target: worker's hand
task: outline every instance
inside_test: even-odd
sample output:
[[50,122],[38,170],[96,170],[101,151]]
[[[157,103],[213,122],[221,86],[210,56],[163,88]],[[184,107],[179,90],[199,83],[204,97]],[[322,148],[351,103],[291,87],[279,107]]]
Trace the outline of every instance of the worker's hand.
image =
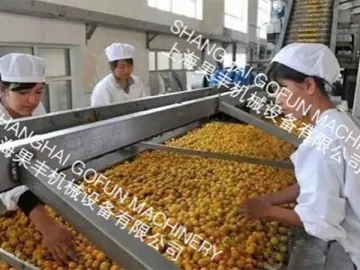
[[266,214],[268,211],[272,206],[270,202],[263,198],[259,197],[257,198],[251,199],[244,202],[242,204],[240,208],[240,211],[248,217],[253,219],[257,219],[266,217]]
[[69,231],[60,225],[55,222],[49,215],[45,209],[44,206],[39,204],[30,212],[29,216],[31,220],[35,225],[42,235],[44,244],[49,250],[52,254],[54,258],[59,261],[67,264],[71,260],[76,261],[76,256],[73,250],[73,238]]
[[42,232],[43,236],[43,243],[49,250],[52,254],[55,260],[59,261],[63,263],[67,264],[71,261],[77,261],[75,253],[73,249],[73,243],[74,239],[67,229],[66,229],[60,225],[53,222],[53,224],[49,224],[46,230]]

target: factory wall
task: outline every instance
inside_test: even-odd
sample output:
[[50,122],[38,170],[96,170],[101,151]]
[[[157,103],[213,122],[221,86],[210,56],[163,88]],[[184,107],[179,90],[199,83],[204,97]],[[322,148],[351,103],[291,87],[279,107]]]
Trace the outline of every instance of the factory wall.
[[[111,42],[126,42],[136,46],[135,63],[135,75],[140,76],[149,94],[149,71],[148,48],[146,48],[146,36],[145,32],[139,32],[101,27],[97,28],[90,40],[86,43],[85,24],[72,22],[21,15],[17,15],[10,13],[0,13],[0,25],[11,25],[11,31],[3,31],[0,37],[0,44],[23,44],[65,46],[71,50],[72,88],[72,108],[88,106],[92,90],[97,81],[98,81],[109,72],[104,50]],[[202,21],[162,11],[148,7],[146,0],[125,0],[127,5],[119,5],[119,0],[105,0],[101,1],[95,0],[41,0],[46,2],[108,13],[152,22],[172,26],[177,18],[190,28],[207,34],[220,35],[225,34],[242,39],[242,43],[238,45],[238,51],[242,52],[246,49],[248,42],[256,42],[256,28],[249,26],[248,34],[241,33],[234,31],[224,31],[224,0],[204,0]],[[179,50],[185,52],[190,51],[201,57],[201,52],[196,44],[191,44],[175,36],[158,35],[150,44],[150,50],[159,50],[170,51],[176,42]],[[249,0],[248,16],[250,25],[256,25],[257,19],[257,0]],[[206,54],[204,59],[215,65],[214,54]],[[211,43],[217,47],[221,47],[222,43]]]
[[[224,35],[224,0],[203,0],[203,20],[198,20],[184,16],[162,11],[154,8],[148,7],[147,0],[75,0],[42,0],[40,1],[56,4],[74,7],[94,11],[103,12],[108,14],[115,15],[171,26],[176,19],[180,19],[186,25],[190,28],[204,33],[216,35]],[[244,41],[244,43],[257,41],[257,6],[258,0],[248,0],[248,13],[249,25],[248,33],[245,34],[234,31],[228,31],[227,34],[234,38],[239,38]]]

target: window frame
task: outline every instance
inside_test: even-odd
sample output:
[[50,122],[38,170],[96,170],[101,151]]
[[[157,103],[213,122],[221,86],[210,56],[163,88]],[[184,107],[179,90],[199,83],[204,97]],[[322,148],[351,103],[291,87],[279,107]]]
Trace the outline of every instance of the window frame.
[[[266,32],[264,37],[260,34],[264,33],[262,31],[262,29],[270,23],[271,19],[271,15],[272,5],[270,0],[258,0],[257,15],[257,29],[258,29],[257,33],[257,37],[262,39],[266,39],[267,37],[267,27],[264,31]],[[269,19],[267,23],[262,23],[266,20],[261,20],[259,19],[264,17],[263,16],[259,16],[261,13],[261,15],[265,15],[267,12],[267,18]],[[265,6],[260,4],[261,2],[265,2],[264,1],[268,2],[268,6],[266,8]]]
[[[228,29],[240,32],[246,34],[248,33],[249,18],[248,14],[249,6],[249,1],[251,0],[239,0],[241,1],[240,6],[241,4],[241,14],[240,16],[234,15],[231,11],[227,10],[228,2],[226,1],[234,1],[232,0],[224,0],[224,27]],[[232,26],[226,24],[227,19],[225,18],[230,17],[238,22],[241,26],[242,27],[230,27]],[[232,8],[230,8],[230,10],[235,10]]]
[[[182,64],[182,68],[180,69],[174,69],[173,64],[173,59],[170,57],[168,57],[169,65],[169,69],[159,69],[158,66],[158,54],[163,52],[170,53],[170,50],[152,49],[148,51],[149,55],[150,53],[154,53],[155,55],[155,69],[151,71],[149,67],[149,72],[157,72],[176,71],[192,71],[190,70],[189,70],[185,67],[184,62],[180,63]],[[182,55],[182,57],[185,57],[186,52],[180,51],[180,52]]]

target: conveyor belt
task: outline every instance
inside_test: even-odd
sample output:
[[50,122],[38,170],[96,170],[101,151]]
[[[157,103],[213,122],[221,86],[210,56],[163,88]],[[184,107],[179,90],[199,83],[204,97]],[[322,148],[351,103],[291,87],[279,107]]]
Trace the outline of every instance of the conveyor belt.
[[336,38],[337,12],[338,0],[293,0],[288,2],[287,12],[284,25],[278,45],[277,50],[289,44],[297,42],[302,43],[321,43],[328,46],[334,51],[334,38]]

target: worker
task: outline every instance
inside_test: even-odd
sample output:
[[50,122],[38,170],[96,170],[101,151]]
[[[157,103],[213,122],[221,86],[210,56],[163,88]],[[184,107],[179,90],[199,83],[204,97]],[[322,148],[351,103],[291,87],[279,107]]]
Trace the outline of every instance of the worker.
[[[277,95],[276,100],[286,114],[292,113],[295,118],[304,118],[311,121],[313,128],[311,133],[307,138],[291,156],[294,166],[297,183],[280,192],[250,199],[242,203],[241,210],[248,217],[257,219],[262,218],[283,222],[296,226],[303,227],[307,233],[330,243],[340,244],[348,254],[354,264],[354,268],[360,268],[360,175],[358,171],[360,164],[356,166],[356,162],[359,152],[354,145],[354,140],[360,136],[360,129],[347,112],[335,107],[330,100],[328,93],[340,74],[340,66],[333,53],[325,45],[311,43],[307,44],[295,43],[285,47],[275,56],[270,65],[267,73],[269,81],[276,82],[289,91],[287,95]],[[305,103],[305,108],[311,108],[308,110],[291,108],[290,104],[299,98]],[[330,146],[322,149],[316,141],[321,136],[327,136]],[[334,130],[347,130],[353,140],[341,132],[334,131],[323,122],[327,119],[326,124],[335,123]],[[292,210],[283,208],[278,205],[297,201],[296,207]]]
[[[16,119],[45,114],[45,110],[43,106],[40,102],[45,84],[45,67],[44,60],[38,57],[26,54],[11,53],[0,58],[0,113],[3,119]],[[23,185],[19,185],[10,190],[4,191],[0,190],[0,209],[4,209],[5,212],[14,211],[20,209],[32,222],[43,236],[44,243],[52,254],[56,260],[66,263],[71,260],[76,260],[72,245],[72,236],[65,228],[55,222],[46,211],[41,200]],[[0,120],[0,123],[4,120]]]
[[99,82],[98,82],[93,91],[91,98],[91,106],[100,106],[137,99],[145,96],[144,88],[139,78],[133,75],[132,76],[134,65],[133,55],[135,50],[134,47],[128,44],[117,43],[113,43],[105,49],[105,53],[109,62],[111,73],[109,74]]

